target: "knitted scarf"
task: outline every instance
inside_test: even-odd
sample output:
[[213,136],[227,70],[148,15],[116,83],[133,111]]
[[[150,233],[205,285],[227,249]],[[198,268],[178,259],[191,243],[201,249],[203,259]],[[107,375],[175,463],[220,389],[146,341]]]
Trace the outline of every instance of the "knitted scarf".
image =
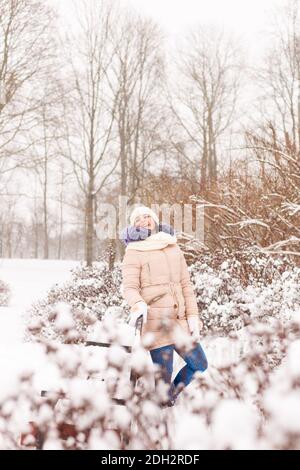
[[162,232],[158,232],[151,235],[144,240],[139,241],[135,242],[132,242],[127,246],[126,251],[132,249],[141,251],[145,251],[165,248],[167,246],[170,244],[176,244],[177,240],[176,236],[168,233]]
[[133,242],[136,242],[144,240],[158,232],[164,232],[171,235],[174,235],[174,231],[173,227],[167,224],[158,224],[160,225],[155,224],[155,229],[154,233],[149,229],[141,227],[137,227],[132,225],[130,225],[124,229],[121,234],[121,239],[125,246]]

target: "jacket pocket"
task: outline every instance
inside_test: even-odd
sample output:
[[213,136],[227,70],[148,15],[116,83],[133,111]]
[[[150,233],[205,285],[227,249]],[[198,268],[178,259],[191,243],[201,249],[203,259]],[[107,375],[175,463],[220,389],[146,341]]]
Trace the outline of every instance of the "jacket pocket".
[[143,288],[141,294],[144,300],[149,306],[152,305],[155,307],[170,307],[174,305],[173,299],[167,288],[168,287],[162,286],[160,287],[156,285],[150,285],[152,286],[145,286],[144,290]]

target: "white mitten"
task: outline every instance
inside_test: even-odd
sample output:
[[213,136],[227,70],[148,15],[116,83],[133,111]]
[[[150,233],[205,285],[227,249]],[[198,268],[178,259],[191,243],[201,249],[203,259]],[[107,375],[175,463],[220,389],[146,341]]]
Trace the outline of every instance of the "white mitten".
[[198,340],[200,337],[200,326],[199,317],[196,315],[191,316],[187,317],[187,320],[190,332],[194,339]]
[[129,321],[129,325],[134,326],[136,325],[137,320],[141,315],[143,318],[144,325],[147,321],[147,307],[148,307],[146,303],[142,301],[140,301],[133,305],[133,306],[130,311]]

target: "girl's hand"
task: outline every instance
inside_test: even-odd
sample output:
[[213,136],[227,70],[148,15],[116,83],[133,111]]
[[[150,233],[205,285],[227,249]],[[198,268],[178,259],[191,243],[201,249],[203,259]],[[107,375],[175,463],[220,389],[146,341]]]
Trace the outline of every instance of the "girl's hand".
[[142,301],[140,301],[135,304],[132,307],[130,311],[129,322],[128,320],[129,325],[134,326],[135,326],[138,319],[141,315],[143,318],[144,325],[147,321],[147,311],[148,307],[146,303]]
[[198,315],[187,316],[187,320],[190,332],[192,336],[195,340],[199,340],[200,336],[200,329],[202,329],[203,325],[203,324],[200,320]]

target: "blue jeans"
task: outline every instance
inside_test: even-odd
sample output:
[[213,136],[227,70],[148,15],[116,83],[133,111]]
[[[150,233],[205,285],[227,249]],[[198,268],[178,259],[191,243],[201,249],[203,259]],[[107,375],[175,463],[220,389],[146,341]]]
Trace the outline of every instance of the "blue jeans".
[[[169,399],[176,399],[182,388],[176,389],[180,383],[184,389],[191,381],[196,371],[204,372],[208,366],[207,358],[199,342],[192,350],[186,353],[183,353],[173,344],[150,350],[150,352],[153,363],[160,366],[161,376],[166,383],[170,384],[169,395]],[[177,374],[172,383],[171,384],[171,379],[173,371],[173,360],[174,350],[183,358],[186,364]]]

